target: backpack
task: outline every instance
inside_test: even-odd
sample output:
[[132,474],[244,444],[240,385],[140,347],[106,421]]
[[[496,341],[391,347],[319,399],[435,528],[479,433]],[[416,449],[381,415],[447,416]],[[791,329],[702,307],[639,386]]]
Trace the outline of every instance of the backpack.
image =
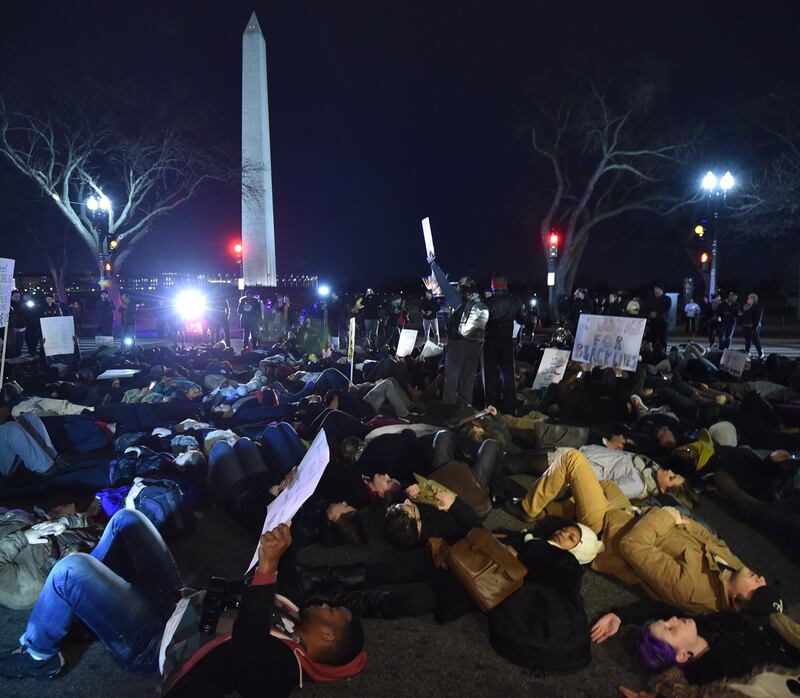
[[489,613],[489,639],[494,650],[507,660],[539,675],[550,673],[571,673],[585,668],[591,662],[591,646],[589,625],[580,591],[581,569],[576,559],[569,553],[549,544],[543,539],[527,544],[520,555],[520,560],[530,571],[520,589]]
[[146,486],[139,492],[134,501],[135,508],[147,517],[155,526],[166,540],[172,540],[190,535],[195,532],[196,524],[194,510],[185,498],[180,487],[176,482],[169,480],[143,480]]

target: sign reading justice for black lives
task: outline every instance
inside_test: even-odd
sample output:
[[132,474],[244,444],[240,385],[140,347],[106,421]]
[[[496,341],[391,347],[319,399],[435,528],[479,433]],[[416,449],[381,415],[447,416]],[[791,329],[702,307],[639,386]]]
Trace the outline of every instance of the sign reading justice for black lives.
[[646,320],[641,318],[633,318],[582,314],[580,317],[571,358],[578,363],[616,368],[633,372],[637,366]]

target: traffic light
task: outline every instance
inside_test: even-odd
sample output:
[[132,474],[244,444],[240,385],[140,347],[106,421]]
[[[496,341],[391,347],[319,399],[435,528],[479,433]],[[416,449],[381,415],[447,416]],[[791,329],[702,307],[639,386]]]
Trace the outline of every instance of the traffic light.
[[243,248],[241,244],[237,242],[234,246],[234,251],[237,255],[241,255]]
[[551,232],[549,236],[549,257],[554,260],[558,254],[559,234],[556,232]]
[[112,251],[116,249],[118,245],[118,241],[116,239],[112,239],[109,243],[109,247]]
[[694,232],[698,237],[702,238],[707,231],[708,227],[708,223],[707,219],[703,218],[698,220],[694,228]]
[[706,251],[702,251],[699,258],[703,271],[706,271],[711,258],[711,255]]

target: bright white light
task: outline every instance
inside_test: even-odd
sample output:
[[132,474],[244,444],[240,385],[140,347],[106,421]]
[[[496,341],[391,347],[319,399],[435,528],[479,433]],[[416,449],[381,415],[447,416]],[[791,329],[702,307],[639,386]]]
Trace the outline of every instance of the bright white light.
[[530,300],[530,305],[532,306],[536,306],[537,304],[537,298],[536,300],[535,298]]
[[34,307],[35,303],[31,300],[27,300],[29,301],[26,301],[26,306],[30,308]]
[[318,289],[318,292],[320,296],[326,297],[330,294],[330,290],[329,286],[325,285],[321,285]]
[[735,184],[735,180],[732,174],[728,170],[720,180],[720,186],[723,191],[727,191],[731,189]]
[[124,345],[129,347],[133,345],[133,340],[131,337],[127,337],[125,338],[124,339]]
[[92,195],[87,198],[86,204],[88,209],[93,212],[97,210],[100,204],[96,198]]
[[187,320],[192,320],[202,315],[206,309],[206,299],[204,295],[198,291],[194,290],[186,290],[177,295],[175,302],[175,308],[182,317]]
[[702,185],[705,190],[711,191],[715,189],[717,185],[718,181],[717,177],[715,176],[713,172],[709,171],[704,177],[702,181]]
[[99,199],[98,204],[101,209],[105,211],[111,211],[111,203],[107,196],[103,195]]

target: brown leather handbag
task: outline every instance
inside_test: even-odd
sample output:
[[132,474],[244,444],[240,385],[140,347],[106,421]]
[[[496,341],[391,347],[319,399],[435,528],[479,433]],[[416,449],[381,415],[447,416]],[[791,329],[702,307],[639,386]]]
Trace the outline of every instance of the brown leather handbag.
[[522,586],[523,580],[529,570],[500,542],[487,530],[480,528],[474,528],[468,533],[467,537],[449,547],[445,554],[445,559],[449,568],[483,612],[489,612]]

